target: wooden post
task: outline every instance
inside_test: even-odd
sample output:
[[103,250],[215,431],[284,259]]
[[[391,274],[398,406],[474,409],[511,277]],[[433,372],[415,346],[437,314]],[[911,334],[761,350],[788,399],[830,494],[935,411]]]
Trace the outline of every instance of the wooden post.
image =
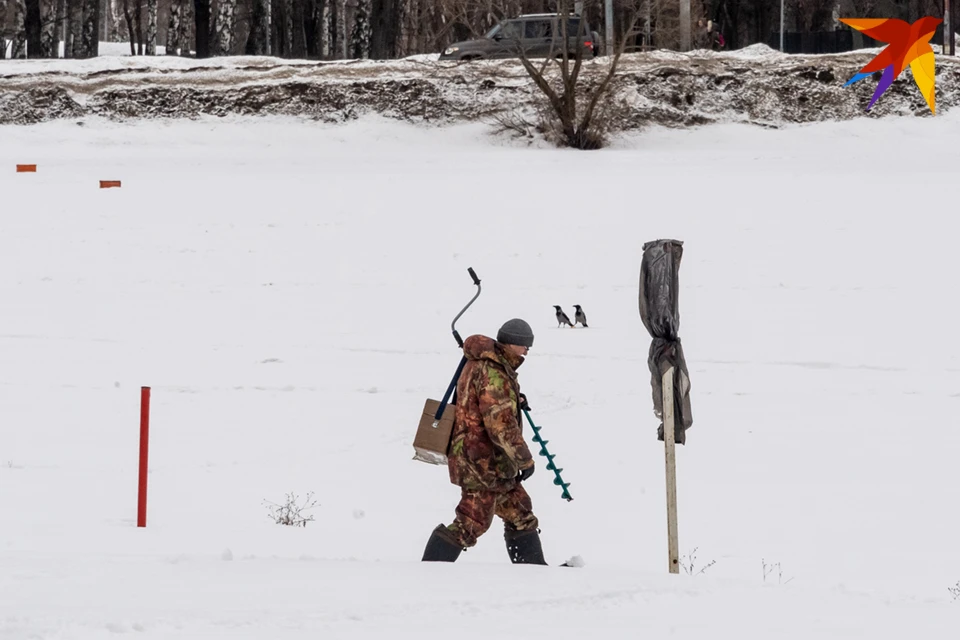
[[150,387],[141,387],[140,437],[139,458],[138,489],[137,527],[146,527],[147,503],[148,461],[150,398]]
[[663,418],[666,468],[667,518],[669,565],[669,572],[675,574],[679,573],[679,561],[677,519],[677,499],[676,476],[674,407],[674,391],[673,386],[674,368],[670,367],[662,378],[663,400]]

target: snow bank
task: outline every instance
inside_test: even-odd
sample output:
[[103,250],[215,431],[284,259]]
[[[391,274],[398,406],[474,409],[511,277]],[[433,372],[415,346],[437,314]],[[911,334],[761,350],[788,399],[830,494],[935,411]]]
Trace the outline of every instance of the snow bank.
[[[540,96],[517,60],[462,63],[440,61],[432,54],[391,61],[313,61],[244,56],[201,60],[173,57],[104,56],[86,61],[32,60],[0,64],[0,123],[20,124],[98,116],[116,120],[150,118],[194,118],[205,115],[288,115],[329,122],[343,122],[369,113],[411,122],[453,123],[485,119],[506,111],[529,109]],[[784,55],[762,44],[731,52],[649,52],[624,56],[615,84],[616,93],[629,108],[622,116],[622,128],[635,129],[651,124],[682,126],[724,122],[745,122],[769,126],[892,115],[931,115],[907,70],[868,114],[865,109],[876,85],[868,80],[848,88],[843,84],[876,53],[872,50],[832,55]],[[946,110],[958,102],[960,62],[950,58],[938,60],[937,105]],[[597,83],[609,66],[605,58],[588,61],[583,70],[586,86]]]

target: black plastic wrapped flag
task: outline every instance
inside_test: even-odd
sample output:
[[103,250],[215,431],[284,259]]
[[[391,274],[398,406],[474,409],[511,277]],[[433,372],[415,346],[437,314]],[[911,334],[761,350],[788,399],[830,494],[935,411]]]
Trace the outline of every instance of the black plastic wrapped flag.
[[[643,323],[653,339],[648,353],[648,367],[650,371],[655,416],[663,421],[663,375],[674,366],[674,409],[675,441],[679,444],[685,444],[685,432],[693,423],[690,399],[690,380],[679,335],[679,269],[683,251],[683,242],[676,240],[656,240],[644,244],[639,287],[639,311]],[[658,439],[662,441],[664,437],[662,421],[658,429]]]

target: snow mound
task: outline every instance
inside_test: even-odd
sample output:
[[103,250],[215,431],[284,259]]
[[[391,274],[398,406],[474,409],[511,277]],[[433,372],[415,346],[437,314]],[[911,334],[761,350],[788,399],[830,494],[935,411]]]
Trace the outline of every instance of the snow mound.
[[[0,67],[0,123],[25,124],[68,118],[100,117],[115,120],[241,115],[282,115],[339,124],[370,113],[407,122],[448,124],[491,120],[499,114],[518,111],[530,113],[543,98],[517,59],[466,63],[438,60],[435,53],[394,60],[309,61],[247,56],[199,60],[174,57],[107,56],[91,60],[30,60]],[[785,55],[761,43],[731,52],[679,52],[663,50],[624,55],[612,86],[620,105],[617,125],[624,131],[652,125],[684,127],[716,123],[749,123],[776,128],[787,124],[896,115],[931,116],[930,111],[907,70],[868,113],[865,109],[877,85],[867,80],[848,88],[843,84],[874,56],[876,50],[824,55]],[[951,57],[937,60],[937,112],[951,108],[959,101],[960,63]],[[585,61],[581,75],[585,91],[598,85],[610,67],[606,57]]]

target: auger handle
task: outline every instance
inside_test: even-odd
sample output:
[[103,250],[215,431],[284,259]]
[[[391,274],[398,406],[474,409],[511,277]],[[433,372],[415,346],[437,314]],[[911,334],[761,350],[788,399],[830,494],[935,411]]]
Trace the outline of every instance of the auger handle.
[[469,307],[470,307],[480,294],[481,291],[480,280],[476,274],[472,267],[468,268],[468,272],[477,288],[477,292],[470,301],[457,315],[453,320],[451,324],[451,329],[454,337],[459,347],[462,348],[464,343],[460,335],[455,327],[457,321]]

